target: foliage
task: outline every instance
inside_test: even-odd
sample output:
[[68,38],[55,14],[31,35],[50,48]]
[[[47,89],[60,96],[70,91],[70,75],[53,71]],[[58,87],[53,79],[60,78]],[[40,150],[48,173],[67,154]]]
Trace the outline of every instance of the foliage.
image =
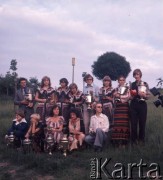
[[36,93],[37,88],[40,86],[40,82],[38,81],[37,77],[30,77],[29,82],[29,86],[33,88]]
[[[8,72],[7,72],[5,76],[1,75],[0,76],[0,94],[9,96],[13,96],[17,89],[18,87],[19,89],[19,83],[18,85],[19,78],[17,72],[16,73],[17,67],[17,63],[16,59],[12,59],[10,63],[10,67]],[[35,92],[36,90],[40,84],[37,78],[35,77],[30,77],[29,81],[27,80],[28,85],[34,89]]]
[[17,63],[16,59],[12,59],[10,63],[10,70],[14,71],[12,72],[12,76],[14,76],[15,80],[17,78],[18,74],[16,73],[17,67],[16,68],[17,64]]
[[16,59],[12,59],[10,63],[10,69],[14,71],[18,70],[17,69],[16,64],[17,66],[17,62]]
[[[17,67],[16,68],[17,64],[17,63],[16,59],[12,59],[10,63],[10,68],[8,69],[10,69],[6,74],[5,76],[1,75],[0,78],[0,92],[1,94],[12,95],[15,93],[16,89],[16,81],[18,74],[16,73]],[[11,73],[10,71],[11,69]]]
[[160,89],[162,87],[163,83],[163,79],[161,78],[156,79],[158,80],[157,86],[161,85],[160,86]]
[[0,79],[0,92],[1,94],[12,95],[14,94],[14,88],[15,84],[14,80],[14,76],[11,76],[13,75],[9,72],[11,71],[8,71],[5,76],[4,78],[1,74]]
[[117,80],[120,75],[127,77],[130,71],[131,71],[130,64],[130,63],[126,61],[126,58],[114,52],[107,52],[99,57],[98,57],[97,61],[94,62],[92,66],[92,73],[100,80],[101,78],[102,80],[104,76],[108,75],[113,80]]

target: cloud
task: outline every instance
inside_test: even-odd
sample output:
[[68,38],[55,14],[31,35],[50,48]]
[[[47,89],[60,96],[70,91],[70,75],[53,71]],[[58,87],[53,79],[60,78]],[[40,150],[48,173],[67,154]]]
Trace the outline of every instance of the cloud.
[[[105,1],[107,0],[84,1],[78,0],[73,2],[69,0],[65,1],[61,0],[55,1],[49,0],[45,1],[41,0],[33,0],[21,1],[17,0],[9,1],[1,1],[0,12],[0,37],[1,41],[0,48],[0,65],[2,74],[7,72],[11,58],[16,58],[18,62],[18,73],[22,76],[31,77],[36,76],[40,79],[45,75],[49,75],[53,80],[55,86],[61,77],[67,77],[71,82],[72,71],[71,58],[76,56],[75,79],[82,89],[82,79],[81,75],[83,71],[91,73],[91,65],[96,61],[99,56],[107,51],[113,51],[118,53],[125,57],[130,62],[132,69],[141,68],[143,72],[143,76],[151,85],[155,84],[155,79],[162,75],[161,70],[163,64],[162,60],[163,56],[162,47],[163,42],[162,31],[163,24],[162,2],[146,1],[130,1],[126,0],[122,1]],[[129,78],[132,79],[132,73],[130,73]],[[101,82],[97,81],[100,86]],[[151,72],[153,77],[151,79]]]

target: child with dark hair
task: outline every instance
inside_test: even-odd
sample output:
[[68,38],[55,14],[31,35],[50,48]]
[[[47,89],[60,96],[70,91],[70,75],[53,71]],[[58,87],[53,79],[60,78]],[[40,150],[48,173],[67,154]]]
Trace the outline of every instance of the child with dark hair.
[[85,136],[83,132],[82,133],[82,129],[81,122],[79,116],[79,112],[75,109],[71,109],[70,112],[69,127],[69,136],[70,146],[69,150],[72,151],[74,149],[78,149],[78,144],[79,142],[79,147],[82,147]]
[[8,131],[6,136],[5,137],[7,140],[9,135],[10,136],[12,133],[14,136],[14,144],[18,149],[21,145],[21,141],[23,140],[28,127],[27,123],[24,117],[25,117],[24,112],[19,110],[19,111],[16,112],[16,116],[15,119],[14,119],[11,127]]
[[54,142],[58,144],[62,138],[63,136],[63,131],[62,133],[63,127],[64,118],[61,116],[60,115],[60,107],[58,105],[54,105],[51,110],[50,115],[51,116],[47,119],[46,123],[47,125],[47,129],[48,131],[46,135],[48,138],[49,133],[50,134],[53,136]]
[[36,102],[38,102],[36,110],[36,114],[37,112],[40,116],[40,120],[44,123],[45,123],[45,120],[48,116],[49,118],[49,112],[52,107],[56,101],[55,92],[54,88],[52,87],[51,86],[51,81],[49,77],[48,76],[44,76],[41,81],[41,87],[37,89],[35,98]]
[[58,104],[61,109],[61,113],[64,118],[64,127],[67,127],[68,123],[68,119],[69,105],[69,96],[68,98],[69,89],[68,85],[69,83],[67,79],[66,78],[62,78],[59,80],[60,86],[60,88],[59,86],[56,92],[57,106]]

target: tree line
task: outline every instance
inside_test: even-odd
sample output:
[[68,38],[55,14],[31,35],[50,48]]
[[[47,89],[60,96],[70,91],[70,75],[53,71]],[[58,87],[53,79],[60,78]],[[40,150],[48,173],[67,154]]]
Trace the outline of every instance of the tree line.
[[[111,80],[117,80],[119,76],[123,75],[126,78],[131,71],[130,63],[127,61],[125,57],[118,54],[114,52],[106,52],[97,58],[97,60],[93,62],[93,65],[91,66],[92,70],[92,74],[98,79],[100,80],[104,78],[106,75],[110,76]],[[12,96],[15,94],[16,90],[19,86],[18,82],[19,80],[19,78],[17,72],[17,61],[16,59],[12,59],[10,63],[10,67],[8,72],[7,72],[5,76],[1,75],[0,76],[0,94],[5,95]],[[32,87],[35,91],[37,89],[40,84],[40,83],[37,78],[38,77],[30,77],[29,80],[27,79],[28,86]],[[160,86],[160,88],[163,84],[163,82],[162,78],[157,78],[158,82],[157,86]]]
[[[14,96],[14,95],[16,91],[18,87],[19,89],[19,77],[17,71],[17,61],[16,59],[12,59],[10,63],[10,65],[9,69],[6,73],[5,75],[0,74],[0,95]],[[35,91],[36,90],[40,84],[40,83],[36,77],[30,77],[29,80],[27,79],[28,86],[32,87],[32,89],[33,87]]]

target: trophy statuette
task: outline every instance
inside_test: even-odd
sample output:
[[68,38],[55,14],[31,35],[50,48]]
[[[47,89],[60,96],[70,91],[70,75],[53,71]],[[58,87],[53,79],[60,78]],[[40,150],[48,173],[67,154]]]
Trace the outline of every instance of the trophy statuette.
[[[138,92],[142,93],[146,93],[147,91],[146,83],[142,81],[138,84]],[[140,101],[145,101],[144,97],[141,97],[140,95]]]

